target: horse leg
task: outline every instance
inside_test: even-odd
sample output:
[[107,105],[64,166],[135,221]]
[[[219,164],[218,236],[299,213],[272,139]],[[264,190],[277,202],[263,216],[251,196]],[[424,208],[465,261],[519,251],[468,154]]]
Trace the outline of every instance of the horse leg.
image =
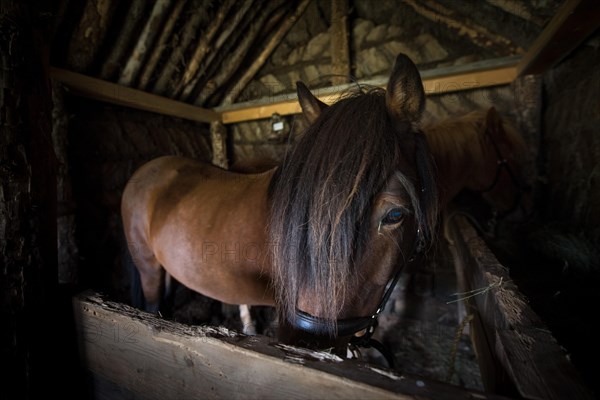
[[247,335],[257,335],[255,324],[254,326],[250,312],[250,305],[243,304],[239,306],[240,313],[240,317],[242,322],[243,329],[243,333]]
[[163,293],[160,305],[160,310],[163,316],[172,317],[174,312],[175,304],[175,300],[178,282],[172,275],[165,271],[164,276],[164,293]]
[[134,242],[130,240],[128,244],[134,265],[137,269],[144,299],[144,310],[151,313],[158,313],[165,287],[165,270],[156,259],[152,251],[140,241]]
[[157,262],[157,268],[140,269],[140,278],[145,301],[144,306],[145,311],[156,314],[159,312],[164,286],[165,271]]

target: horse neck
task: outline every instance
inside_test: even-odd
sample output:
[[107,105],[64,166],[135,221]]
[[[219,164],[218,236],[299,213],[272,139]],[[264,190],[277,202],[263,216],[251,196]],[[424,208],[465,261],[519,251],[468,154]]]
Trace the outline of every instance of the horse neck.
[[481,117],[475,113],[471,113],[459,118],[447,120],[440,123],[428,126],[424,130],[432,154],[435,161],[440,197],[441,206],[445,205],[462,189],[476,186],[482,178],[479,174],[486,173],[484,155],[488,153],[482,147],[482,135],[485,131],[484,122],[485,116]]

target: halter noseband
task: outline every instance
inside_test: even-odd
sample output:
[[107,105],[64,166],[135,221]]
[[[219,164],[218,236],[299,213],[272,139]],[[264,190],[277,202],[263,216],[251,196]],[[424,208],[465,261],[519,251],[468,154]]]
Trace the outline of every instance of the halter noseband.
[[[404,264],[395,274],[388,285],[386,290],[374,313],[370,316],[341,319],[337,319],[335,322],[337,329],[337,336],[341,337],[353,335],[366,329],[365,335],[359,337],[353,336],[351,343],[365,347],[374,332],[377,325],[377,319],[379,315],[384,309],[397,283],[404,268]],[[294,328],[312,334],[320,335],[329,333],[331,324],[331,320],[314,316],[296,308],[294,321],[290,321]],[[420,230],[417,230],[417,239],[407,263],[413,263],[424,249],[424,240],[420,236]]]

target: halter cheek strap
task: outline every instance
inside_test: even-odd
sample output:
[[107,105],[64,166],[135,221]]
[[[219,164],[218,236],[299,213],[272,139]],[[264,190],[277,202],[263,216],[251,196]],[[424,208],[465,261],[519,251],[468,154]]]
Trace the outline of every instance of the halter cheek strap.
[[[336,320],[337,334],[340,337],[353,335],[366,329],[366,334],[360,337],[354,336],[352,340],[356,339],[356,345],[362,345],[358,342],[369,340],[374,332],[377,325],[377,319],[379,315],[384,309],[399,279],[404,267],[403,265],[395,274],[388,285],[381,300],[378,305],[375,313],[370,316],[341,319]],[[329,333],[331,324],[331,320],[314,316],[296,308],[294,321],[290,321],[294,328],[313,334],[321,335]],[[407,263],[413,263],[422,254],[424,247],[424,241],[419,230],[417,230],[417,239]]]
[[497,167],[495,176],[491,184],[483,190],[479,190],[479,193],[485,193],[490,191],[495,188],[499,181],[499,179],[502,169],[505,169],[509,176],[512,184],[519,190],[515,197],[514,201],[510,208],[502,213],[499,217],[505,216],[516,210],[520,202],[524,192],[528,190],[528,187],[522,184],[508,163],[508,161],[502,154],[498,145],[494,139],[493,135],[490,133],[488,128],[484,133],[489,137],[497,157]]

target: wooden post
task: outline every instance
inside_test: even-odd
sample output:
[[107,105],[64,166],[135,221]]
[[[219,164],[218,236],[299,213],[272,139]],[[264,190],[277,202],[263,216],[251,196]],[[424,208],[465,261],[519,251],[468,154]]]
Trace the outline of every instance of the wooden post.
[[212,158],[212,163],[224,169],[228,169],[227,147],[226,142],[226,138],[227,134],[226,129],[222,122],[218,121],[213,121],[210,128],[212,151],[213,151]]
[[2,340],[0,344],[3,370],[0,398],[45,398],[56,392],[57,382],[49,372],[56,369],[59,343],[55,341],[59,332],[50,332],[57,322],[53,316],[59,313],[54,304],[58,290],[56,232],[56,164],[51,135],[51,110],[50,83],[48,75],[49,27],[43,25],[42,10],[35,9],[29,2],[14,0],[0,2],[0,177],[0,292],[2,296],[0,303]]
[[331,19],[331,62],[333,75],[332,80],[332,85],[346,84],[350,78],[349,34],[348,29],[348,0],[333,0],[331,4],[332,8]]

